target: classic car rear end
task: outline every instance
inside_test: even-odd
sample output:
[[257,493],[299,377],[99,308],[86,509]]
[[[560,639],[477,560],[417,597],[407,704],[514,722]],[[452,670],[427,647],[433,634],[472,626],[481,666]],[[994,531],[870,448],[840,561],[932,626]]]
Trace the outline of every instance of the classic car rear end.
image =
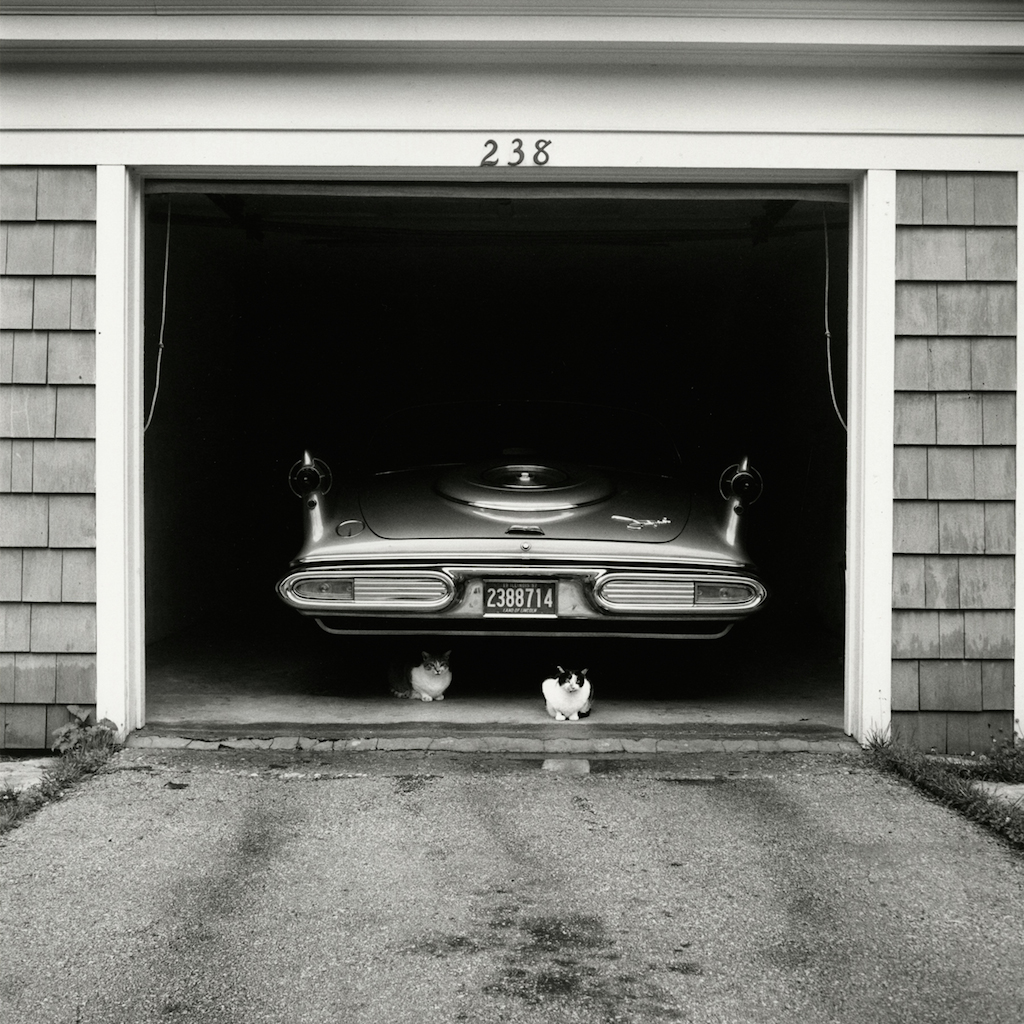
[[[418,451],[429,431],[420,430],[377,468],[354,473],[339,487],[325,463],[307,454],[292,470],[291,483],[305,507],[305,541],[277,590],[286,603],[335,632],[491,633],[718,637],[762,606],[768,594],[739,541],[743,511],[761,492],[760,476],[743,460],[729,467],[706,494],[689,485],[677,455],[640,458],[611,422],[614,445],[600,444],[609,424],[580,407],[518,402],[500,404],[497,421],[505,426],[482,444],[481,431],[472,431],[473,442],[459,459],[437,439],[426,451],[436,461],[424,463]],[[443,420],[445,426],[479,422],[477,409]],[[584,429],[551,431],[560,418]]]

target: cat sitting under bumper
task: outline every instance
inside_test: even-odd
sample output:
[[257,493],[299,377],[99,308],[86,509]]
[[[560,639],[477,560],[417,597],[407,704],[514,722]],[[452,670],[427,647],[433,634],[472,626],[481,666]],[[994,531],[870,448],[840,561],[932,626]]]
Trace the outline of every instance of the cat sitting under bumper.
[[557,721],[576,721],[590,714],[593,697],[593,689],[585,668],[580,671],[566,670],[558,665],[558,676],[546,679],[542,684],[542,693],[545,699],[547,712]]
[[452,682],[450,663],[451,650],[438,657],[423,651],[418,662],[413,659],[408,661],[398,660],[391,665],[389,672],[390,689],[393,695],[400,698],[410,698],[425,701],[443,700],[445,691]]

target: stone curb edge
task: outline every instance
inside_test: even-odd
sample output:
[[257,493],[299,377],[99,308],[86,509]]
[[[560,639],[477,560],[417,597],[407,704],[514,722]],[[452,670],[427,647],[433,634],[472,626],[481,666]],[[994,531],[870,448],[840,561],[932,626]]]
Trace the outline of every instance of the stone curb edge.
[[1024,784],[978,781],[971,784],[974,789],[988,797],[1009,807],[1024,810]]
[[130,735],[125,745],[130,748],[184,749],[193,750],[255,750],[336,752],[359,751],[424,751],[475,753],[535,753],[539,754],[662,753],[797,752],[820,753],[853,753],[862,750],[854,740],[807,740],[795,738],[761,739],[657,739],[651,738],[539,739],[495,736],[481,737],[378,737],[330,740],[296,736],[208,739],[194,739],[187,736]]

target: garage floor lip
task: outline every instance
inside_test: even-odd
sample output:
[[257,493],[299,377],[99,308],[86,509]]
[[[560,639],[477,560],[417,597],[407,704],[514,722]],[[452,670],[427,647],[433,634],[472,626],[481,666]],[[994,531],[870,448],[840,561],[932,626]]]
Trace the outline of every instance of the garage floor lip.
[[178,730],[172,733],[139,731],[128,736],[127,746],[135,748],[180,749],[205,751],[268,750],[283,753],[339,753],[385,751],[428,755],[432,753],[477,754],[550,754],[579,756],[602,755],[714,753],[798,753],[839,754],[860,753],[860,747],[848,736],[801,736],[758,733],[718,737],[674,734],[662,736],[584,735],[579,732],[557,734],[536,732],[531,735],[499,734],[480,732],[456,735],[438,729],[436,734],[409,732],[388,735],[330,736],[307,735],[283,730],[249,730],[246,735],[230,735],[210,730]]
[[839,729],[813,723],[747,724],[722,724],[694,723],[632,727],[583,723],[539,724],[534,726],[407,722],[379,726],[355,725],[320,725],[274,722],[227,726],[178,722],[171,725],[152,724],[132,734],[127,741],[130,747],[206,750],[263,750],[324,753],[390,751],[479,754],[570,754],[578,756],[626,754],[741,753],[809,753],[838,754],[858,752],[859,746]]
[[297,735],[320,738],[343,739],[372,737],[441,736],[485,737],[492,736],[551,739],[605,739],[615,737],[632,739],[746,739],[779,738],[840,740],[846,738],[842,730],[815,723],[746,724],[684,723],[630,727],[581,722],[575,723],[524,725],[443,722],[427,723],[420,721],[372,724],[332,724],[275,721],[238,723],[219,723],[204,721],[151,722],[131,735],[137,736],[176,735],[202,739]]

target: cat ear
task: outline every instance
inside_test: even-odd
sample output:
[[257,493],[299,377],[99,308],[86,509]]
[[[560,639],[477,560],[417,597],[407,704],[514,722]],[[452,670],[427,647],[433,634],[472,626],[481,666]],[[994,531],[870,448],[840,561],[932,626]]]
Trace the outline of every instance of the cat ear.
[[586,677],[588,670],[587,668],[583,668],[580,672],[581,677]]
[[425,651],[421,651],[421,657],[423,661],[431,660],[432,657],[429,652]]
[[565,670],[561,665],[557,665],[556,668],[558,673],[560,674],[564,674]]
[[443,660],[448,661],[450,660],[452,652],[453,651],[449,650],[443,655]]

